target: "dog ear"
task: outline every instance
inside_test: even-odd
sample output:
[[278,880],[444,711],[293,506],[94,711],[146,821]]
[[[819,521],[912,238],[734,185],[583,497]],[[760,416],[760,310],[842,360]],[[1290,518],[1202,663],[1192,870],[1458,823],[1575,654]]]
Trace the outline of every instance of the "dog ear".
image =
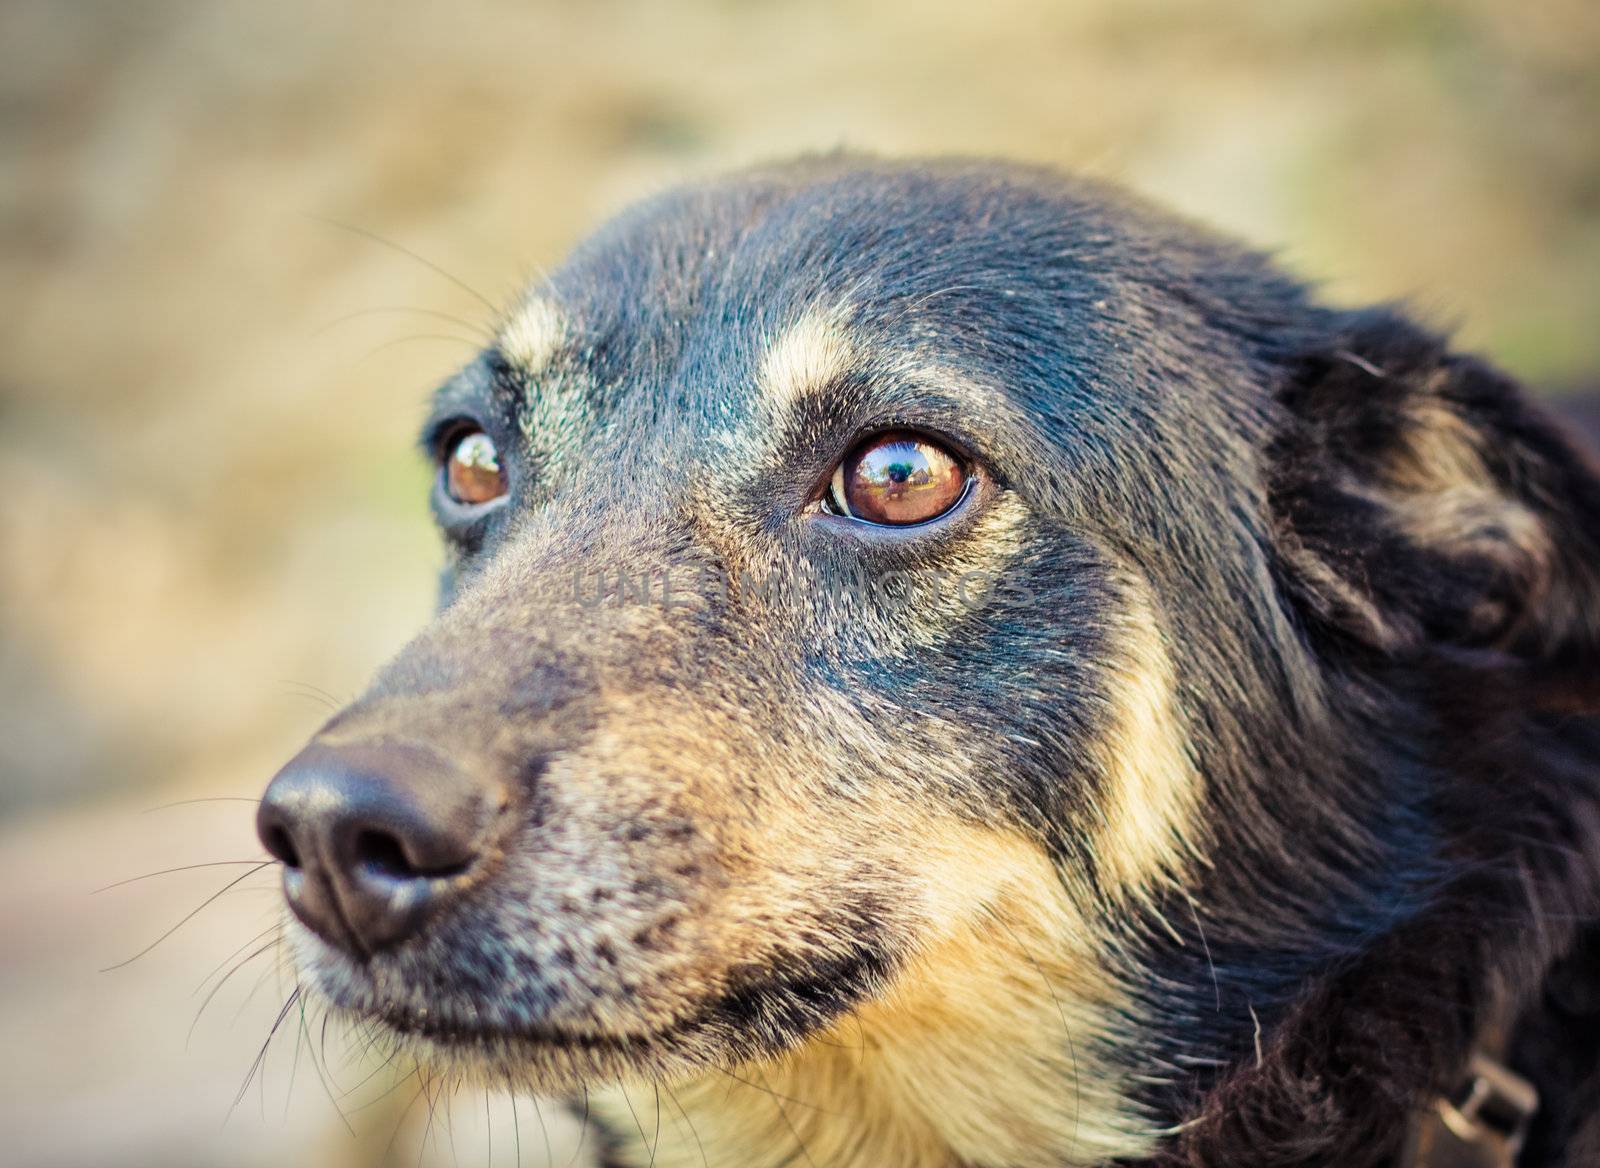
[[1312,625],[1390,655],[1434,647],[1499,651],[1539,670],[1581,676],[1600,674],[1600,468],[1506,377],[1478,359],[1452,354],[1441,340],[1386,309],[1347,315],[1335,335],[1294,359],[1280,397],[1286,424],[1270,455],[1270,494],[1284,583]]

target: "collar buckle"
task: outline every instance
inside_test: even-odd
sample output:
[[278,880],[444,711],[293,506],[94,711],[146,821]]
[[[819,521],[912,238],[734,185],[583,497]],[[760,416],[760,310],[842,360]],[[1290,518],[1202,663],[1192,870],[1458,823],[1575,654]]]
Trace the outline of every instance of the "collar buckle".
[[1499,1062],[1479,1052],[1472,1057],[1462,1084],[1454,1093],[1437,1095],[1429,1108],[1413,1126],[1406,1153],[1400,1163],[1408,1168],[1514,1168],[1539,1102],[1534,1085]]

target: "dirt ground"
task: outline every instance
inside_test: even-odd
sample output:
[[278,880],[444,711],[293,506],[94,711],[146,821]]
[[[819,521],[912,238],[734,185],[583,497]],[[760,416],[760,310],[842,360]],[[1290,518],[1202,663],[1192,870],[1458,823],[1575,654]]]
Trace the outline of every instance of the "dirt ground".
[[[410,444],[427,389],[471,352],[489,309],[614,208],[686,175],[811,148],[1009,154],[1105,174],[1271,248],[1338,300],[1403,297],[1547,392],[1600,381],[1600,12],[1592,0],[1307,3],[999,0],[992,4],[677,2],[406,4],[159,0],[0,1],[0,853],[0,1159],[20,1166],[446,1163],[545,1163],[539,1116],[463,1097],[423,1140],[427,1108],[418,1102],[393,1146],[386,1142],[416,1087],[402,1084],[344,1134],[308,1058],[292,1073],[297,1017],[230,1118],[228,1110],[285,995],[263,956],[226,985],[191,1033],[202,977],[275,919],[271,873],[229,866],[168,874],[95,894],[96,887],[163,868],[256,857],[248,802],[171,802],[254,797],[279,761],[427,616],[437,553],[424,516],[425,473]],[[239,874],[245,880],[132,965],[99,972],[137,952]],[[551,1121],[554,1163],[573,1157],[572,1127]],[[330,1042],[335,1095],[360,1076]]]

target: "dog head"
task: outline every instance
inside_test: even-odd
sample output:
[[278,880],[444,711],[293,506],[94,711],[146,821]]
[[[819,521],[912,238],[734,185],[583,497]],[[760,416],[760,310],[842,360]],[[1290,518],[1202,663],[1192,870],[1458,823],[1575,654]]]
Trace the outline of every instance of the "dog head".
[[1391,313],[1324,310],[1262,259],[1096,187],[1025,168],[822,159],[740,175],[654,198],[602,229],[503,319],[494,345],[439,392],[423,446],[440,467],[432,501],[450,553],[438,618],[271,783],[259,817],[263,841],[284,866],[300,976],[334,1003],[440,1063],[548,1091],[637,1079],[677,1083],[747,1064],[796,1069],[858,1032],[938,1123],[936,1139],[963,1163],[1083,1162],[1148,1152],[1179,1115],[1173,1085],[1241,1058],[1316,974],[1429,910],[1446,871],[1438,795],[1454,774],[1439,747],[1434,663],[1492,660],[1543,693],[1576,693],[1600,643],[1600,490],[1592,471],[1502,378]]

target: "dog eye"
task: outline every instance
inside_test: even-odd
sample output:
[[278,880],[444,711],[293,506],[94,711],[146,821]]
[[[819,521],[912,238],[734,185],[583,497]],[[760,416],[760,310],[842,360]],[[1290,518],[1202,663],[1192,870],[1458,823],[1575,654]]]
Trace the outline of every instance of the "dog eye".
[[444,465],[445,490],[455,502],[468,506],[485,505],[504,495],[507,489],[506,479],[494,441],[480,428],[462,429],[447,439],[444,448],[447,452]]
[[905,526],[931,521],[951,510],[966,492],[968,473],[961,460],[947,448],[926,436],[903,432],[891,432],[872,437],[855,448],[835,470],[825,502],[835,513],[878,525]]

